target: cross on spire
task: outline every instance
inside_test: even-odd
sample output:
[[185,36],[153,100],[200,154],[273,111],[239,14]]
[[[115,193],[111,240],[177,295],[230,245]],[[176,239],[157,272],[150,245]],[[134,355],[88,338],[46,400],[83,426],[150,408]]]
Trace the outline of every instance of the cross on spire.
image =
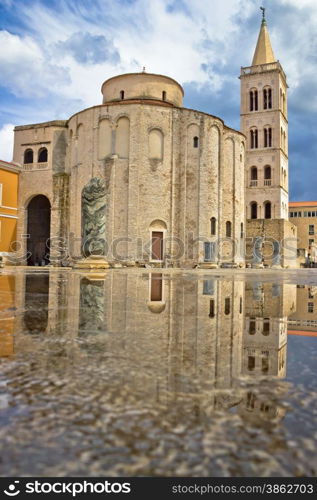
[[265,14],[265,10],[267,9],[261,6],[260,9],[262,12],[262,24],[265,24],[266,23]]

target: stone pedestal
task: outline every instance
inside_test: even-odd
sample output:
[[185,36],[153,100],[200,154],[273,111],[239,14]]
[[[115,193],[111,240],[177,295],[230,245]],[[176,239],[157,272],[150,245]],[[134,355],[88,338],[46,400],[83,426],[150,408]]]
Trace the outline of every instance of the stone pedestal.
[[106,259],[103,256],[99,255],[92,255],[88,257],[74,263],[72,267],[75,269],[106,269],[110,268],[110,266]]

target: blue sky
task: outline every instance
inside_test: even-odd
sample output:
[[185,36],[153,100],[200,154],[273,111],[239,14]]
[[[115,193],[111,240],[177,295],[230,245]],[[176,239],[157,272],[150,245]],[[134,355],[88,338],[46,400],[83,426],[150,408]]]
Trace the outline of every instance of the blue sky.
[[290,187],[290,200],[317,199],[317,0],[0,0],[0,159],[12,160],[12,129],[14,125],[68,118],[72,113],[89,106],[101,103],[100,87],[104,80],[116,74],[138,71],[144,66],[148,72],[166,74],[178,80],[185,89],[185,106],[220,116],[230,127],[239,128],[240,91],[238,78],[241,66],[250,66],[260,25],[261,15],[259,8],[263,4],[267,9],[267,19],[274,52],[282,64],[288,78]]

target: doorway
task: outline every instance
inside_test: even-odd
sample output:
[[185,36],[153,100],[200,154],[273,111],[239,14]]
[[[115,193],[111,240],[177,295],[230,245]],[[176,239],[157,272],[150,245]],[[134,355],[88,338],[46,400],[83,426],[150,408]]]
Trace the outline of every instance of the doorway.
[[37,195],[29,202],[27,210],[27,234],[29,235],[27,245],[28,254],[27,261],[28,266],[43,266],[49,264],[50,260],[50,248],[49,244],[50,234],[50,230],[51,208],[49,200],[43,195]]

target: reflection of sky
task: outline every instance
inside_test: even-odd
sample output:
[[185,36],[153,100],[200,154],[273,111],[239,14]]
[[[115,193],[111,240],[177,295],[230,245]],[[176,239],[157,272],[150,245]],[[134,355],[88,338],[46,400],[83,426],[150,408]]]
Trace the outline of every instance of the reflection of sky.
[[[100,103],[100,85],[107,78],[119,73],[140,71],[144,65],[149,72],[166,74],[178,80],[185,88],[185,106],[220,116],[230,127],[239,128],[239,108],[240,104],[239,81],[240,66],[248,66],[251,62],[259,28],[261,15],[257,3],[252,0],[237,2],[233,0],[205,2],[197,0],[156,0],[149,2],[142,0],[77,0],[37,0],[23,1],[3,0],[0,5],[0,45],[5,48],[0,55],[1,76],[0,97],[0,158],[10,160],[12,152],[12,125],[67,118],[76,111]],[[267,4],[267,18],[275,55],[282,63],[288,77],[289,88],[289,117],[290,193],[292,199],[317,199],[314,189],[317,174],[313,168],[317,151],[315,90],[317,83],[316,31],[317,7],[315,0],[278,0]]]
[[288,380],[295,384],[303,384],[308,389],[312,389],[316,390],[317,384],[316,372],[317,350],[317,337],[288,335],[287,354],[287,368],[286,372]]

